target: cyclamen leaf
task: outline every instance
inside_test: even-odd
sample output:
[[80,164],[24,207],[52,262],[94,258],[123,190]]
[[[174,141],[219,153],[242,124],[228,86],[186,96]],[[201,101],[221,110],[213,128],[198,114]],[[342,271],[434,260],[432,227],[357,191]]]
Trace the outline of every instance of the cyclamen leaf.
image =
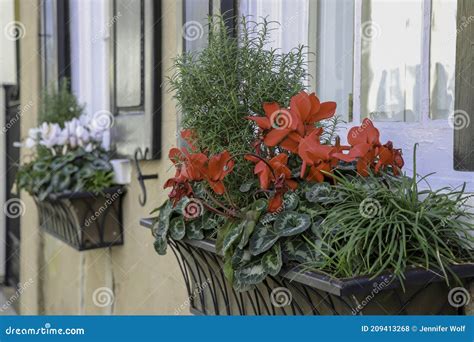
[[260,258],[250,263],[245,266],[238,269],[234,271],[234,276],[238,283],[245,285],[250,285],[257,284],[264,280],[267,275],[261,263]]
[[166,201],[161,207],[158,219],[154,224],[152,228],[152,232],[156,239],[154,246],[158,254],[162,255],[166,255],[167,243],[167,236],[169,228],[169,222],[170,214],[172,209],[172,205],[170,201]]
[[201,240],[205,237],[204,236],[202,229],[202,225],[199,219],[194,221],[190,221],[185,223],[186,229],[186,234],[187,238],[197,240]]
[[334,191],[330,184],[324,183],[318,183],[313,185],[306,191],[305,196],[308,201],[313,203],[328,204],[335,203],[341,201],[340,192]]
[[251,260],[251,256],[250,252],[246,249],[243,249],[237,248],[231,259],[232,264],[233,268],[237,268],[243,266],[243,265]]
[[254,232],[251,237],[249,241],[249,249],[252,255],[256,256],[266,251],[271,248],[278,239],[279,235],[275,233],[272,226],[265,226],[260,224],[256,226],[256,227]]
[[186,232],[185,224],[183,218],[181,217],[176,217],[171,220],[169,230],[170,235],[172,239],[176,240],[180,240],[185,236]]
[[292,211],[296,209],[298,207],[299,201],[298,195],[294,192],[287,192],[284,196],[283,204],[285,212],[286,211]]
[[250,236],[254,230],[259,214],[257,211],[251,210],[246,213],[246,217],[243,222],[245,226],[243,230],[243,233],[239,244],[238,247],[242,249],[247,245]]
[[156,238],[155,242],[154,243],[154,247],[156,251],[159,255],[166,255],[167,245],[167,240],[162,238]]
[[288,212],[284,212],[278,216],[273,225],[275,232],[280,236],[292,236],[303,232],[308,229],[311,224],[311,219],[309,215],[290,211]]
[[223,270],[226,278],[230,283],[233,283],[234,281],[234,269],[233,269],[231,260],[230,258],[225,261]]
[[229,231],[232,227],[235,222],[230,220],[229,220],[227,221],[226,221],[222,228],[221,228],[217,231],[216,246],[216,253],[219,255],[224,255],[223,247],[223,243],[226,236],[228,235]]
[[275,243],[271,250],[266,253],[263,257],[261,262],[265,272],[273,276],[275,276],[280,272],[282,265],[282,257],[280,243]]
[[242,221],[238,223],[233,223],[229,230],[228,234],[225,237],[223,241],[222,250],[225,253],[241,235],[245,226],[245,221]]
[[285,258],[289,261],[296,261],[300,263],[304,263],[314,261],[315,252],[313,248],[306,242],[299,239],[293,240],[287,239],[283,244],[283,251]]
[[167,220],[159,220],[157,221],[156,221],[153,227],[153,231],[156,239],[154,245],[155,249],[159,255],[164,255],[166,254],[167,244],[167,233],[169,225]]

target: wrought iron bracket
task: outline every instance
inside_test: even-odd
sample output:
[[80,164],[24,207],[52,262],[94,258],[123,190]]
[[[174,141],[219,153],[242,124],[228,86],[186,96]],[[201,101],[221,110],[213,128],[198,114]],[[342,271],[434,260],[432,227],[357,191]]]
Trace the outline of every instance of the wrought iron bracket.
[[147,201],[147,192],[145,184],[145,180],[158,179],[159,175],[157,174],[158,173],[154,174],[143,175],[141,170],[139,161],[142,160],[146,159],[148,152],[149,154],[149,150],[150,149],[146,148],[144,154],[141,148],[136,148],[134,156],[134,160],[137,172],[137,179],[140,185],[142,192],[140,196],[139,194],[139,202],[141,206],[145,206],[145,205]]

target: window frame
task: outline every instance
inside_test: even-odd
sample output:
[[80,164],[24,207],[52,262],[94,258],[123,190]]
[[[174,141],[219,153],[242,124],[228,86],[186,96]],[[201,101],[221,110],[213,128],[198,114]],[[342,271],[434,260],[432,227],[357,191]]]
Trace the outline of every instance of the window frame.
[[70,33],[70,7],[69,0],[50,0],[52,4],[52,9],[51,17],[54,27],[53,31],[55,35],[53,38],[54,49],[52,52],[54,58],[52,66],[54,69],[54,79],[50,80],[47,79],[48,71],[48,59],[46,55],[46,42],[49,36],[46,33],[46,10],[45,6],[47,0],[41,0],[40,7],[40,28],[39,33],[41,57],[41,79],[43,88],[47,89],[52,86],[56,88],[65,79],[69,80],[68,84],[69,90],[72,82],[71,77],[71,56]]
[[[110,84],[111,94],[110,105],[113,115],[118,116],[122,114],[143,114],[145,110],[145,52],[145,27],[144,22],[145,18],[144,7],[145,7],[144,0],[140,0],[140,53],[141,57],[140,74],[140,104],[136,106],[117,106],[117,84],[116,80],[117,70],[117,45],[115,40],[117,28],[117,25],[113,25],[111,35],[111,52],[110,50],[112,68],[111,77],[111,86]],[[116,0],[112,0],[112,17],[117,17],[117,11]]]

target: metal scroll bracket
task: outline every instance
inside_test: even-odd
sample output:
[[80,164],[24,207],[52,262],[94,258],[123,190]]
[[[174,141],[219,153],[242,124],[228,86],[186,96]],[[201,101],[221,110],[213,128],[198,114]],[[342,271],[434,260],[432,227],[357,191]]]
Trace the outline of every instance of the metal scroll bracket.
[[144,154],[141,148],[136,148],[134,156],[134,160],[137,172],[137,178],[139,182],[142,192],[140,196],[139,197],[139,202],[141,206],[145,206],[147,199],[147,192],[145,184],[145,180],[158,179],[158,174],[155,174],[143,175],[141,170],[139,161],[142,160],[146,159],[148,152],[149,154],[149,150],[150,149],[146,148]]

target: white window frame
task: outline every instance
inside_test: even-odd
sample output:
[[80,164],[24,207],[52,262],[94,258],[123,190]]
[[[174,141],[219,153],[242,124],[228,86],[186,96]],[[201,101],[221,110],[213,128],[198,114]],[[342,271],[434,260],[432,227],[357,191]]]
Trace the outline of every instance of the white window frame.
[[[423,44],[421,48],[422,60],[422,73],[421,80],[422,94],[420,119],[416,122],[375,122],[375,126],[380,130],[382,143],[389,140],[393,141],[395,146],[403,149],[405,164],[404,170],[410,175],[413,168],[413,149],[415,142],[419,144],[417,151],[417,172],[422,176],[433,172],[437,173],[428,178],[429,183],[434,189],[446,186],[461,186],[465,181],[468,191],[474,192],[474,172],[455,171],[453,166],[454,132],[447,119],[434,120],[429,117],[430,109],[430,59],[431,15],[431,0],[423,0]],[[344,139],[347,131],[352,127],[360,125],[362,118],[360,97],[361,93],[361,54],[362,0],[354,0],[354,54],[353,77],[353,104],[352,121],[344,125],[344,129],[340,129],[340,135]],[[310,20],[308,38],[310,52],[316,52],[317,25],[314,20]],[[308,0],[310,9],[308,15],[312,18],[317,18],[317,0]],[[317,66],[312,62],[309,66],[309,72],[316,75]],[[315,89],[314,81],[310,88]]]

